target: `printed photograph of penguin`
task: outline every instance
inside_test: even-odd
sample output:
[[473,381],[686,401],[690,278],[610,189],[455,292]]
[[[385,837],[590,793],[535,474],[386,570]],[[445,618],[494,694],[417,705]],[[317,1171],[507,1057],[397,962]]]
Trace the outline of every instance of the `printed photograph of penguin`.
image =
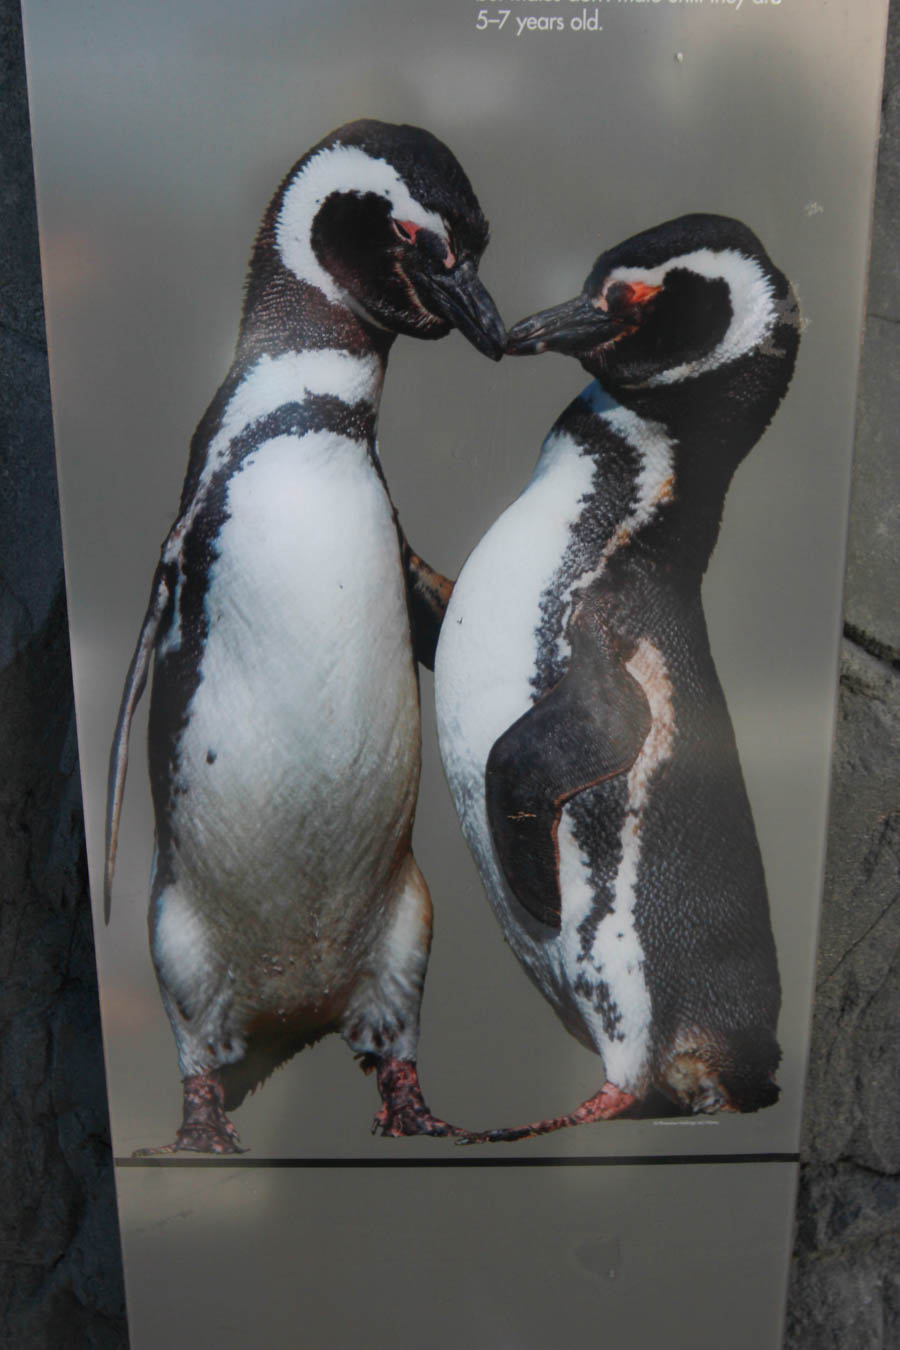
[[725,497],[734,471],[768,426],[791,381],[799,340],[799,311],[791,285],[746,225],[723,217],[696,213],[642,232],[600,256],[576,299],[519,322],[508,334],[511,355],[557,352],[576,358],[595,381],[564,410],[545,441],[531,483],[474,548],[453,591],[437,652],[436,691],[441,752],[461,824],[508,944],[570,1033],[602,1057],[606,1082],[572,1113],[474,1136],[483,1140],[513,1140],[612,1117],[756,1111],[777,1101],[779,981],[763,866],[725,697],[713,663],[701,600],[701,583],[717,540]]
[[477,274],[489,228],[469,181],[448,147],[424,129],[364,120],[334,130],[293,166],[265,212],[252,254],[234,362],[195,432],[177,518],[164,543],[125,688],[110,763],[107,826],[106,908],[109,913],[131,719],[153,664],[148,741],[156,846],[150,894],[150,945],[162,999],[174,1033],[183,1083],[183,1120],[173,1142],[140,1153],[243,1151],[228,1112],[298,1050],[335,1031],[376,1077],[382,1103],[374,1124],[384,1135],[459,1134],[425,1105],[416,1070],[419,1009],[431,938],[431,900],[410,848],[421,762],[417,660],[430,667],[451,584],[414,554],[402,533],[379,463],[374,434],[388,354],[397,334],[437,340],[456,328],[484,355],[499,361],[506,341],[502,320]]

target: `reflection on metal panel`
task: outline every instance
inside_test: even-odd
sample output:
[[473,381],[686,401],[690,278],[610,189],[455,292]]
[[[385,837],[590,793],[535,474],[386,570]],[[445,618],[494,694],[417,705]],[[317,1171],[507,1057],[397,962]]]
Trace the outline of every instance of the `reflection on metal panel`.
[[[101,917],[107,760],[122,688],[164,540],[149,638],[135,671],[155,677],[148,764],[146,704],[136,705],[121,813],[111,923],[95,929],[133,1345],[190,1345],[213,1324],[220,1345],[294,1345],[300,1326],[331,1341],[538,1346],[593,1330],[690,1347],[778,1345],[801,1108],[827,796],[850,449],[886,5],[759,3],[383,3],[375,12],[267,0],[259,7],[96,3],[87,14],[25,0],[25,22],[89,859]],[[376,1110],[389,1134],[448,1121],[471,1132],[561,1121],[582,1101],[591,1124],[460,1148],[450,1137],[388,1138],[369,1132]],[[272,199],[286,172],[333,130],[361,116],[425,129],[441,143],[356,129]],[[250,1151],[228,1160],[188,1151],[132,1157],[176,1141],[185,1076],[200,1143],[228,1144],[227,1118]],[[742,224],[731,233],[664,242],[661,223],[699,214]],[[415,679],[411,651],[431,662],[448,577],[460,576],[436,670]],[[759,377],[797,345],[789,391],[760,392]],[[522,356],[497,362],[501,314]],[[659,578],[693,568],[675,604]],[[698,468],[700,442],[735,452]],[[429,927],[427,884],[435,927],[415,1038]],[[696,379],[704,398],[686,410],[679,392]],[[750,395],[770,401],[746,432]],[[206,407],[186,487],[189,442]],[[674,520],[671,556],[658,542]]]

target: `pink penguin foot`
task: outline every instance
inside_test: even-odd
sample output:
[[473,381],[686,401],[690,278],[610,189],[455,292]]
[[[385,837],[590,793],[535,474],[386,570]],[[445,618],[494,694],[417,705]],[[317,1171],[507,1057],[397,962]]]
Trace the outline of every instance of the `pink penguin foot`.
[[387,1137],[423,1135],[465,1138],[467,1132],[433,1115],[425,1102],[419,1082],[415,1062],[393,1059],[377,1061],[377,1082],[383,1105],[374,1117],[372,1132],[378,1132]]
[[522,1126],[467,1133],[460,1141],[464,1143],[499,1142],[510,1142],[546,1134],[580,1124],[613,1119],[626,1113],[635,1105],[636,1098],[608,1081],[595,1095],[584,1102],[570,1113]]
[[247,1152],[241,1144],[236,1130],[224,1111],[224,1089],[214,1073],[208,1072],[191,1076],[183,1080],[183,1120],[173,1143],[154,1148],[135,1149],[132,1157],[147,1157],[167,1155],[182,1151],[190,1151],[223,1155]]

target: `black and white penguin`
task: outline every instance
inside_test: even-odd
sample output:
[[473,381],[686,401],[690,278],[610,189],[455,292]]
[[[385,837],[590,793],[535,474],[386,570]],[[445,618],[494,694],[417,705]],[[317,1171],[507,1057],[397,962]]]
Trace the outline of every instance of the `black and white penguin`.
[[157,837],[149,920],[152,956],[184,1079],[184,1118],[171,1149],[230,1153],[241,1148],[228,1111],[280,1063],[329,1032],[338,1032],[376,1075],[383,1104],[375,1123],[386,1135],[457,1133],[430,1112],[421,1095],[415,1064],[421,994],[431,940],[431,900],[410,846],[420,767],[420,720],[415,658],[430,666],[450,585],[412,552],[399,525],[376,454],[376,419],[389,350],[397,333],[435,340],[457,327],[482,353],[499,360],[506,337],[501,320],[477,273],[489,228],[470,183],[450,150],[426,130],[365,120],[342,126],[310,150],[289,172],[266,210],[252,256],[234,362],[193,437],[178,517],[163,546],[147,612],[124,692],[111,758],[107,829],[107,916],[132,715],[154,661],[148,744]]
[[799,341],[798,305],[790,284],[748,228],[734,220],[697,213],[633,236],[598,259],[577,299],[518,323],[508,337],[511,354],[558,351],[575,357],[596,380],[565,409],[544,443],[533,479],[472,552],[456,584],[437,649],[436,693],[441,751],[461,823],[509,945],[571,1034],[603,1057],[607,1082],[597,1094],[569,1115],[478,1136],[503,1140],[628,1113],[754,1111],[777,1101],[779,981],[763,868],[726,702],[712,660],[701,601],[701,583],[718,535],[726,491],[737,466],[763,433],[790,383]]

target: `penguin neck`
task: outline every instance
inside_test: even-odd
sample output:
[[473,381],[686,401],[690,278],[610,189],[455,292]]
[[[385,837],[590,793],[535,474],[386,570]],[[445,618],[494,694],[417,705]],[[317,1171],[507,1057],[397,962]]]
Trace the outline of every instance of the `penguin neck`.
[[[565,411],[553,430],[566,433],[596,461],[595,482],[600,483],[611,513],[609,539],[603,550],[662,575],[676,577],[687,585],[693,577],[698,583],[706,569],[718,537],[725,497],[739,458],[721,452],[714,435],[698,436],[699,428],[690,421],[670,416],[659,397],[618,399],[595,380]],[[620,549],[617,540],[627,540],[627,547]],[[618,491],[618,501],[609,500]]]
[[327,400],[329,406],[319,408],[329,419],[342,412],[357,416],[357,439],[365,439],[374,469],[384,482],[375,447],[375,431],[388,356],[395,335],[369,323],[344,303],[328,300],[319,289],[282,271],[261,288],[247,294],[233,365],[195,431],[181,497],[180,514],[187,512],[216,472],[228,462],[230,442],[252,422],[286,404],[311,399]]
[[613,398],[643,419],[665,426],[667,435],[695,457],[701,457],[708,472],[719,478],[724,474],[726,488],[734,471],[761,437],[772,418],[790,382],[796,349],[796,332],[780,329],[767,352],[759,347],[728,364],[668,383],[645,383],[630,385],[607,378],[606,384]]
[[263,289],[247,296],[238,337],[235,364],[246,369],[264,356],[277,357],[289,352],[298,353],[321,350],[339,350],[360,358],[373,358],[373,368],[378,368],[377,387],[372,390],[372,401],[377,407],[389,355],[396,334],[379,326],[354,307],[349,296],[342,292],[331,300],[315,285],[281,269],[271,276]]
[[669,565],[676,565],[680,553],[686,566],[696,568],[702,577],[717,541],[726,496],[735,471],[764,434],[790,383],[799,339],[794,325],[781,325],[767,351],[759,347],[732,363],[690,378],[652,386],[615,388],[615,397],[641,419],[661,425],[674,446],[674,475],[671,506],[662,515],[651,541],[663,540],[672,551]]

